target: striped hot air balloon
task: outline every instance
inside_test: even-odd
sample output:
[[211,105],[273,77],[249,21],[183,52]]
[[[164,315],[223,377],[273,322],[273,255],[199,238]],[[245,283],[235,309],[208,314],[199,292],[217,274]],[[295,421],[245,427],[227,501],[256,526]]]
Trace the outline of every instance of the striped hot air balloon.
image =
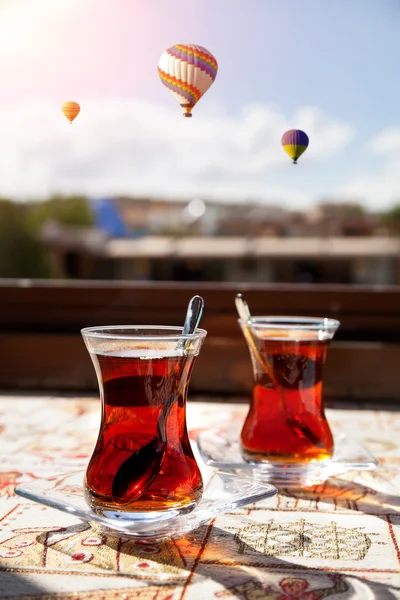
[[293,164],[297,164],[297,159],[304,153],[307,148],[309,144],[309,139],[306,133],[300,130],[292,129],[294,130],[289,130],[284,133],[281,141],[283,148],[286,152],[293,160]]
[[185,110],[184,117],[192,117],[191,111],[195,105],[209,88],[215,80],[217,74],[218,66],[216,59],[208,50],[201,46],[189,44],[177,44],[167,49],[161,56],[158,67],[158,73],[163,84],[168,88],[179,103]]
[[78,103],[71,101],[67,102],[64,102],[62,106],[62,111],[65,116],[69,121],[71,123],[76,118],[80,111],[80,107]]

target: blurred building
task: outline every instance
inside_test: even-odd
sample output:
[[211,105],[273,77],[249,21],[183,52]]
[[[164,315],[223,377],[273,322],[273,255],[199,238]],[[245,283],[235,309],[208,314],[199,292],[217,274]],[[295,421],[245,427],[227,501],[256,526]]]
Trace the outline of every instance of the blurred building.
[[147,198],[137,199],[119,197],[114,200],[114,204],[126,226],[128,232],[128,237],[146,235],[246,236],[366,236],[385,233],[380,216],[365,213],[360,206],[350,203],[325,202],[304,212],[287,210],[281,207],[278,202],[274,205],[247,202],[241,203],[218,203],[195,198],[185,202]]
[[51,253],[54,276],[87,279],[141,280],[183,280],[272,282],[400,284],[400,238],[390,236],[376,215],[365,214],[355,205],[326,203],[304,213],[289,211],[276,206],[207,203],[200,199],[193,199],[184,203],[164,200],[117,198],[95,201],[93,205],[95,228],[75,230],[49,222],[43,230],[43,238]]
[[79,238],[74,234],[58,231],[56,235],[46,237],[59,276],[86,279],[145,280],[181,280],[319,283],[357,283],[390,284],[400,283],[400,240],[386,237],[253,237],[190,237],[146,236],[136,239],[106,239],[97,232],[81,232]]
[[136,237],[143,234],[154,235],[173,235],[177,236],[188,235],[210,236],[271,235],[290,235],[292,217],[291,213],[277,206],[267,206],[259,204],[217,203],[194,198],[185,202],[147,198],[134,200],[121,197],[115,199],[116,205],[132,236]]

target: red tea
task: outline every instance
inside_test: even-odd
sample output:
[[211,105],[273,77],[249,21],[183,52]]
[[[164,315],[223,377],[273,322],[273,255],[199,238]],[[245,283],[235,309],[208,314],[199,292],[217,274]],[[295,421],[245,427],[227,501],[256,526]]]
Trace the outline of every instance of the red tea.
[[[102,420],[98,440],[86,473],[86,494],[91,504],[127,511],[152,511],[191,506],[201,497],[203,487],[201,474],[193,455],[186,427],[186,396],[188,383],[195,356],[180,356],[162,351],[133,349],[118,353],[91,355],[95,366],[103,396]],[[167,444],[159,473],[148,487],[141,490],[136,500],[116,507],[112,495],[113,479],[122,463],[138,450],[153,440],[157,433],[157,422],[164,405],[173,396],[174,402],[167,418]]]
[[258,352],[264,365],[262,365],[253,350],[252,355],[254,371],[254,381],[253,396],[248,414],[241,433],[242,454],[248,460],[265,460],[290,462],[319,460],[331,457],[333,450],[333,441],[331,431],[325,416],[322,398],[322,366],[325,361],[329,340],[319,340],[316,332],[301,332],[292,339],[288,338],[288,332],[258,332],[256,341]]

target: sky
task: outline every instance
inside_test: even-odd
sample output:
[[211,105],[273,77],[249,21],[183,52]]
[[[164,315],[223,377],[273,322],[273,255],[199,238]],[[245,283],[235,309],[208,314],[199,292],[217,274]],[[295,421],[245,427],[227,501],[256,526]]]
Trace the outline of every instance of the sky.
[[[268,203],[303,210],[319,201],[355,201],[379,212],[400,201],[400,44],[400,1],[391,0],[201,0],[0,0],[0,196],[24,200],[43,198],[54,193],[82,193],[96,198],[117,194],[173,198]],[[156,69],[162,51],[177,43],[195,43],[210,49],[219,64],[217,79],[193,110],[193,119],[183,119],[181,107],[160,81]],[[308,149],[295,167],[281,148],[280,137],[289,128],[305,129],[311,141]],[[82,111],[71,126],[61,112],[61,104],[69,99],[80,103]]]

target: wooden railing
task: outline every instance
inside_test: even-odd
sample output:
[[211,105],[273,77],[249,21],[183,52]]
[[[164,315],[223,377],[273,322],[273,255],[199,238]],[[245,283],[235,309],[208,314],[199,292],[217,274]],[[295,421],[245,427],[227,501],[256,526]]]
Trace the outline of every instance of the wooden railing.
[[252,380],[251,368],[247,348],[238,325],[234,304],[234,296],[239,290],[245,294],[254,314],[311,315],[338,318],[342,324],[329,352],[324,376],[326,396],[338,399],[371,399],[394,400],[399,397],[400,349],[400,286],[374,287],[339,285],[287,285],[167,283],[137,282],[133,283],[2,280],[0,286],[0,388],[20,390],[97,390],[94,371],[80,336],[80,329],[85,326],[119,324],[182,324],[188,299],[197,292],[205,298],[205,309],[202,324],[209,334],[194,370],[191,391],[203,394],[236,395],[250,392]]

